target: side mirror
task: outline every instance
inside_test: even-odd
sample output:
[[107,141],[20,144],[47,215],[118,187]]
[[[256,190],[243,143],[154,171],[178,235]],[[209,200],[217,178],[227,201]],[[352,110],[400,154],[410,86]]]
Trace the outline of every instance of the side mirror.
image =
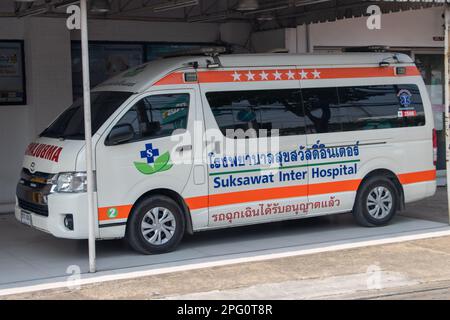
[[119,124],[121,125],[116,125],[111,131],[108,136],[105,142],[106,145],[117,145],[128,141],[134,138],[134,132],[133,127],[129,124]]

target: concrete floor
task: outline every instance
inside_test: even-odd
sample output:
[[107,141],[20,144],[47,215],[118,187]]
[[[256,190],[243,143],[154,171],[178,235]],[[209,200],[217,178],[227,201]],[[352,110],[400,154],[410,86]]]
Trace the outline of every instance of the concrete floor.
[[[245,299],[249,300],[266,299],[443,299],[450,300],[450,236],[434,238],[334,251],[275,259],[183,271],[90,284],[77,288],[65,286],[55,289],[24,293],[0,297],[2,299],[179,299]],[[179,302],[178,306],[182,306],[186,302]],[[195,301],[188,304],[195,307]]]
[[408,217],[421,219],[434,221],[448,224],[449,222],[448,210],[447,193],[447,189],[444,187],[438,187],[435,196],[420,201],[415,203],[408,204],[405,211],[400,212],[400,215]]
[[[242,257],[249,257],[269,253],[321,247],[336,244],[351,243],[359,241],[448,229],[445,205],[445,189],[440,189],[434,198],[411,205],[388,226],[381,228],[363,228],[356,225],[349,214],[238,228],[201,233],[186,237],[177,251],[168,254],[149,256],[139,255],[128,248],[124,241],[119,240],[98,242],[97,249],[99,271],[121,272],[125,270],[152,269],[209,261],[216,261]],[[17,223],[12,215],[1,215],[0,220],[0,289],[8,288],[52,281],[57,278],[65,278],[69,267],[74,266],[79,267],[83,273],[87,272],[87,242],[70,240],[56,239],[50,236]]]

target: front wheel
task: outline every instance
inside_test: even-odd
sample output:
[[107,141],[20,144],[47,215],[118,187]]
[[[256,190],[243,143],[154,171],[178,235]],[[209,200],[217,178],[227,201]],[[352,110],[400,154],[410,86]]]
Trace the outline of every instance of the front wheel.
[[398,192],[393,182],[387,178],[381,177],[372,177],[363,183],[357,194],[353,214],[359,225],[366,226],[382,226],[387,224],[394,216],[396,212],[398,203]]
[[175,249],[184,235],[185,225],[184,217],[181,209],[177,203],[169,197],[160,195],[153,195],[139,202],[134,209],[128,222],[126,234],[126,238],[131,247],[138,252],[145,254],[153,254],[169,252]]

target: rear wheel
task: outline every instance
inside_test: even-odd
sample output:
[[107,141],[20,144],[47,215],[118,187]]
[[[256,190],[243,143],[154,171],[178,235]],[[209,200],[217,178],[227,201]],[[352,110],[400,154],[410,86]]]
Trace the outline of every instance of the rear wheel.
[[359,224],[363,226],[382,226],[387,224],[394,216],[396,212],[398,203],[398,193],[396,187],[392,181],[384,177],[373,177],[365,181],[358,191],[353,212],[354,217]]
[[153,254],[169,252],[175,249],[184,235],[185,225],[184,217],[181,209],[177,203],[172,199],[166,196],[158,195],[153,195],[139,202],[134,209],[127,226],[126,238],[131,247],[138,252],[145,254]]

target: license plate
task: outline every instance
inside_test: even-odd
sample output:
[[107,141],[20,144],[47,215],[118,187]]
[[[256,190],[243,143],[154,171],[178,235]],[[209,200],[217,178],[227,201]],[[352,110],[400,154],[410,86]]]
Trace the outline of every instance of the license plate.
[[21,221],[22,223],[27,225],[32,226],[32,218],[31,214],[23,211],[21,211]]

